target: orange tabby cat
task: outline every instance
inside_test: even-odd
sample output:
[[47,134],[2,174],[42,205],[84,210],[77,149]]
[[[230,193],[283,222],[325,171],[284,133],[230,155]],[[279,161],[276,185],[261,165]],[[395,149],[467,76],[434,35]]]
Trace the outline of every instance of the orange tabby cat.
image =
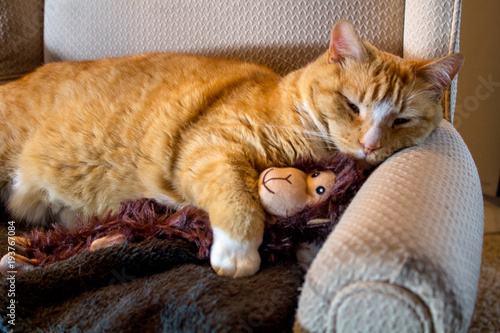
[[266,67],[234,61],[174,54],[146,54],[122,58],[83,62],[48,64],[22,79],[0,87],[0,183],[10,211],[14,217],[42,223],[56,217],[70,226],[75,214],[105,214],[124,200],[148,197],[167,203],[196,205],[209,213],[214,232],[211,263],[217,273],[230,276],[246,276],[256,272],[261,264],[258,249],[262,239],[264,214],[258,199],[257,184],[259,173],[268,167],[290,165],[300,156],[318,158],[339,150],[376,165],[401,148],[420,143],[436,128],[443,116],[440,100],[446,88],[462,66],[463,56],[455,54],[433,61],[408,61],[380,51],[367,42],[360,40],[353,27],[347,21],[340,21],[332,29],[330,49],[316,61],[282,78]]

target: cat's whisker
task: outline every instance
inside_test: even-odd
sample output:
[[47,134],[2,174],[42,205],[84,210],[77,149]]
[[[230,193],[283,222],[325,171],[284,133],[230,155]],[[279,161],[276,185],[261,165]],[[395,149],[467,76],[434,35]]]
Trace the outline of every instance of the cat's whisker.
[[296,131],[309,136],[318,138],[325,142],[335,144],[334,140],[328,135],[318,132],[307,130],[296,130]]
[[274,57],[279,59],[284,62],[292,66],[296,69],[298,69],[302,68],[293,63],[277,55],[273,55]]
[[319,138],[326,142],[330,143],[335,144],[335,142],[330,136],[326,136],[320,133],[318,133],[310,131],[300,131],[303,133],[307,135]]
[[273,125],[261,124],[263,125],[259,125],[259,127],[280,128],[293,131],[297,133],[299,133],[312,137],[317,138],[324,142],[332,145],[336,148],[336,143],[330,135],[319,132],[309,130],[299,129],[287,126],[281,126]]

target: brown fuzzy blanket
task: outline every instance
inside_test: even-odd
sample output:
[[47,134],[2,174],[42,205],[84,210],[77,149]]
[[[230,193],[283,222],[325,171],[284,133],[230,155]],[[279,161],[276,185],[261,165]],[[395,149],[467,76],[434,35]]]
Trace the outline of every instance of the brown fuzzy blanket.
[[3,305],[0,310],[3,320],[0,326],[5,333],[11,328],[16,332],[172,332],[286,331],[290,330],[303,273],[293,262],[284,261],[274,264],[266,264],[258,274],[249,278],[235,279],[215,275],[207,261],[198,260],[196,247],[183,239],[151,240],[138,244],[126,244],[93,252],[88,252],[54,264],[19,275],[16,279],[16,326],[8,326],[7,308],[8,300],[7,293],[9,281],[4,278],[0,294]]

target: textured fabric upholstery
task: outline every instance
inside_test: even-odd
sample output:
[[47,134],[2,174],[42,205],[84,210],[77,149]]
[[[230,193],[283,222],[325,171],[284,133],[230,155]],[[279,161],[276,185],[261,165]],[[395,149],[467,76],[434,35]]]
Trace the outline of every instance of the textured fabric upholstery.
[[431,59],[441,57],[446,55],[450,52],[458,52],[458,27],[457,22],[460,18],[461,0],[438,1],[432,0],[407,0],[405,8],[404,47],[403,53],[405,58],[418,58]]
[[484,216],[479,178],[474,162],[463,140],[449,122],[444,122],[423,145],[402,150],[382,164],[369,178],[346,211],[340,222],[323,247],[311,267],[302,291],[297,317],[297,331],[302,327],[306,331],[351,332],[350,328],[365,332],[411,332],[463,332],[467,329],[473,310],[479,275]]
[[356,25],[362,36],[388,52],[403,55],[404,0],[336,1],[313,0],[309,1],[281,0],[234,1],[214,0],[157,0],[139,1],[90,0],[82,1],[58,0],[46,0],[45,29],[45,61],[79,60],[155,51],[191,53],[233,58],[265,64],[281,73],[288,72],[313,60],[327,49],[332,26],[339,18],[346,18]]
[[20,77],[32,71],[43,63],[43,0],[0,0],[0,84]]

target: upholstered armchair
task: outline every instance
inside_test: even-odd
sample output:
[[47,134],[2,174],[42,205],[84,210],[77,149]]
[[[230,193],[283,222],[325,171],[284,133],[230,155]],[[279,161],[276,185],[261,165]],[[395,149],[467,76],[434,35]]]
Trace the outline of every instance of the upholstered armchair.
[[[483,225],[482,195],[477,171],[469,151],[452,124],[456,87],[456,80],[444,100],[446,119],[424,144],[398,152],[375,170],[355,198],[313,262],[306,276],[296,313],[295,330],[301,332],[463,332],[467,330],[474,307],[480,266]],[[44,62],[91,59],[154,51],[183,52],[234,58],[261,63],[283,73],[305,64],[326,50],[331,28],[338,19],[345,18],[354,24],[362,37],[382,49],[406,58],[436,58],[458,50],[461,0],[383,0],[377,1],[319,0],[307,1],[275,0],[239,1],[205,0],[168,1],[164,0],[130,1],[98,0],[0,0],[0,80],[7,81],[26,74]]]

